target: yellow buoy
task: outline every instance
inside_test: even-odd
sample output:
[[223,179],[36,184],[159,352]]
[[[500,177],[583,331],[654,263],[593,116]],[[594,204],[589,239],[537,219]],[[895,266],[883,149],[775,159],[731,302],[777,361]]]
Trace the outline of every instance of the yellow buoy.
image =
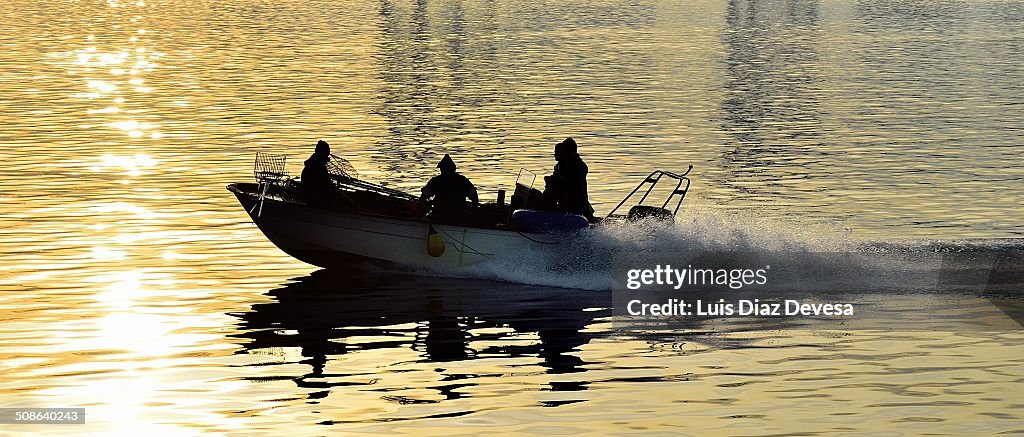
[[432,225],[427,225],[429,226],[427,241],[427,253],[433,257],[439,257],[444,254],[445,248],[444,241],[440,234],[436,232]]

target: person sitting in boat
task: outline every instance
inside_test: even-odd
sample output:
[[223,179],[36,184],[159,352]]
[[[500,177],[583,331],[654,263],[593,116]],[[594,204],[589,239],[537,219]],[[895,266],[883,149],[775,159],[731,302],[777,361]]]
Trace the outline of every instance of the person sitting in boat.
[[591,222],[595,222],[594,211],[589,201],[586,179],[589,169],[578,153],[576,142],[570,137],[557,144],[554,151],[556,163],[552,174],[544,177],[545,183],[544,197],[554,210],[585,216]]
[[322,140],[318,140],[314,153],[305,161],[300,180],[302,190],[308,204],[318,206],[329,206],[334,204],[336,189],[330,177],[327,165],[331,156],[329,144]]
[[468,178],[456,172],[456,164],[449,155],[445,154],[437,166],[440,170],[440,174],[430,179],[422,189],[421,203],[429,207],[426,217],[432,221],[450,223],[462,223],[466,221],[469,215],[466,202],[468,198],[472,203],[473,209],[479,205],[478,193]]

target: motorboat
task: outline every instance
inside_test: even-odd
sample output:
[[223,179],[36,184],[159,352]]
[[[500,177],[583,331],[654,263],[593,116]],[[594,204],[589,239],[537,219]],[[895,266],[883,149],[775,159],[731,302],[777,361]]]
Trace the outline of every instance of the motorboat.
[[[286,170],[286,156],[257,152],[253,173],[257,181],[228,184],[227,189],[234,194],[253,222],[272,243],[289,255],[312,265],[328,268],[368,261],[438,271],[463,268],[512,254],[565,244],[596,227],[650,220],[673,220],[689,188],[692,165],[682,174],[658,170],[651,173],[605,217],[592,224],[580,216],[544,210],[543,193],[533,187],[532,173],[521,169],[510,203],[505,204],[503,191],[499,191],[496,201],[480,204],[464,221],[455,223],[433,222],[424,216],[419,198],[409,193],[360,179],[352,165],[342,158],[332,155],[327,166],[336,194],[331,202],[314,201],[304,193],[299,179],[290,177]],[[652,193],[666,193],[664,201],[654,203]]]

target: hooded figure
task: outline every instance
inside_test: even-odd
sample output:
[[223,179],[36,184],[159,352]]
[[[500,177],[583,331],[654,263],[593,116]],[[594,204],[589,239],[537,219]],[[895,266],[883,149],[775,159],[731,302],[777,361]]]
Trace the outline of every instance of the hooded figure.
[[479,201],[476,189],[468,178],[456,172],[456,164],[449,155],[445,154],[437,166],[440,170],[440,174],[430,179],[422,189],[421,202],[429,206],[428,218],[433,221],[449,223],[457,223],[464,222],[468,216],[468,212],[466,202],[469,198],[474,208],[478,206]]
[[308,203],[315,205],[322,205],[330,202],[334,191],[334,186],[330,178],[327,166],[331,156],[329,144],[322,140],[318,140],[314,153],[305,161],[300,180],[302,189]]
[[586,164],[577,153],[577,143],[571,138],[567,138],[555,146],[554,155],[556,162],[553,173],[545,178],[545,196],[553,205],[556,210],[584,216],[591,222],[596,221],[593,215],[594,211],[589,202],[586,178],[589,170]]

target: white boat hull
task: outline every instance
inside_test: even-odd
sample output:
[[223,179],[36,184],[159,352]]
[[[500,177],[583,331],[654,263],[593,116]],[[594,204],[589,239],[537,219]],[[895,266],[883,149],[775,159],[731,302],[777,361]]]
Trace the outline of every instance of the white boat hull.
[[[286,253],[302,261],[325,268],[349,263],[356,259],[380,261],[433,270],[445,271],[465,267],[544,246],[559,244],[562,236],[524,233],[512,230],[488,229],[452,225],[432,224],[425,221],[329,210],[311,207],[303,204],[268,198],[262,200],[254,193],[229,186],[254,222],[269,240]],[[444,241],[445,250],[439,257],[431,256],[427,251],[427,238],[431,225]]]

